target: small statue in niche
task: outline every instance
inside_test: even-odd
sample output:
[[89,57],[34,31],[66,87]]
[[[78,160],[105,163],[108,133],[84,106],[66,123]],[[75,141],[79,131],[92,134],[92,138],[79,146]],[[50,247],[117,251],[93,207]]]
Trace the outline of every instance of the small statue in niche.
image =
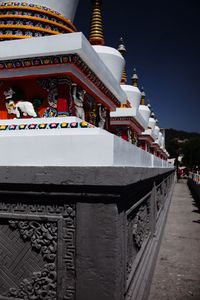
[[99,118],[98,127],[104,129],[106,121],[107,115],[107,110],[103,105],[99,105]]
[[53,79],[49,81],[49,88],[47,89],[48,93],[48,102],[49,106],[55,109],[57,108],[58,94],[57,83],[56,79]]
[[95,126],[97,126],[97,107],[95,99],[90,95],[88,93],[87,95],[84,99],[84,105],[86,117],[86,120],[91,124]]
[[136,142],[136,137],[135,132],[132,132],[130,128],[128,128],[127,133],[128,137],[128,141],[133,144],[137,143]]
[[43,117],[48,118],[53,117],[57,117],[58,115],[58,114],[57,110],[51,107],[47,107],[43,115]]
[[132,132],[130,128],[128,128],[127,132],[128,140],[130,143],[135,144],[136,144],[137,141],[135,132]]
[[127,132],[128,140],[131,144],[132,142],[132,132],[130,128],[128,128]]
[[78,84],[74,83],[72,85],[72,96],[74,101],[75,107],[75,112],[76,116],[82,119],[83,120],[85,120],[84,102],[84,96],[86,92],[85,90],[81,90],[77,92],[77,85]]
[[17,118],[19,118],[25,116],[37,117],[37,115],[35,111],[32,103],[28,101],[17,101],[16,104],[13,98],[13,97],[15,93],[12,88],[9,88],[9,90],[4,92],[6,103],[6,107],[9,114],[15,114]]
[[138,139],[137,135],[134,131],[133,135],[133,139],[132,140],[134,145],[137,145]]
[[96,110],[94,107],[93,110],[89,111],[88,116],[88,122],[93,125],[96,126],[96,121],[97,115]]

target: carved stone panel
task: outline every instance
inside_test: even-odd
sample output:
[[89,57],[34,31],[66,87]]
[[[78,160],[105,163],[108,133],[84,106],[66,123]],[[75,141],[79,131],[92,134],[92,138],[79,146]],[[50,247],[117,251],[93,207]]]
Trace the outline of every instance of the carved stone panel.
[[165,181],[163,181],[160,186],[156,189],[156,204],[157,212],[159,212],[162,208],[164,205],[165,200],[167,195],[167,185]]
[[33,274],[38,271],[44,268],[44,262],[40,253],[32,251],[31,243],[26,243],[21,239],[19,234],[11,229],[7,220],[5,223],[1,222],[0,227],[0,287],[1,295],[8,295],[11,289],[16,291],[24,279],[24,278],[28,278],[30,274]]
[[0,298],[12,299],[41,300],[59,300],[64,299],[75,300],[75,216],[75,205],[64,204],[60,206],[42,205],[29,205],[4,203],[0,203]]
[[131,273],[133,263],[141,248],[143,243],[145,240],[149,235],[151,229],[149,228],[151,227],[150,222],[150,197],[146,198],[143,203],[131,211],[127,216],[127,274]]

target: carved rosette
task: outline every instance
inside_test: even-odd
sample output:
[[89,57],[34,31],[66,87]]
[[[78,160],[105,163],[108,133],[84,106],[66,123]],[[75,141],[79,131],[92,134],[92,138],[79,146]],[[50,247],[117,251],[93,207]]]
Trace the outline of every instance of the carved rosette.
[[57,224],[53,222],[43,223],[38,222],[34,221],[22,221],[10,220],[9,225],[12,230],[18,230],[21,238],[25,241],[29,241],[33,250],[38,252],[42,254],[43,259],[46,263],[42,271],[36,272],[33,273],[31,279],[23,279],[18,289],[14,288],[10,288],[7,296],[10,297],[26,299],[38,300],[47,299],[55,300],[56,298],[57,275],[56,270],[56,262],[57,240]]

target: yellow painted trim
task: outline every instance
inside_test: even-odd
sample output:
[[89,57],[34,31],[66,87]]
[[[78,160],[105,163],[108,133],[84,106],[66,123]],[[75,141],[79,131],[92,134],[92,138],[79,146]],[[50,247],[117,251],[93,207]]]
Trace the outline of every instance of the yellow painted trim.
[[3,29],[6,28],[21,29],[33,30],[41,32],[46,32],[52,34],[60,34],[60,32],[54,31],[47,29],[42,28],[33,26],[32,26],[16,25],[0,25],[0,29],[3,28]]
[[27,36],[21,35],[23,36],[19,35],[7,34],[2,34],[4,35],[0,34],[0,39],[5,39],[6,38],[11,39],[15,38],[13,39],[19,39],[32,38],[32,36]]
[[[38,18],[31,16],[25,16],[21,15],[23,16],[17,15],[2,15],[1,14],[0,19],[10,18],[9,19],[11,18],[16,19],[16,18],[21,19],[25,19],[37,21],[41,21],[41,22],[50,24],[55,25],[72,33],[73,32],[75,32],[72,29],[59,23],[57,23],[53,21],[47,20],[43,18]],[[4,25],[10,25],[8,24],[1,24]],[[25,26],[27,25],[22,25]]]
[[76,28],[70,19],[66,18],[62,15],[57,14],[52,11],[45,10],[41,8],[39,8],[31,7],[27,5],[28,6],[0,6],[0,10],[10,10],[8,9],[14,10],[12,9],[21,10],[29,10],[43,13],[44,15],[44,13],[48,15],[50,15],[66,22],[74,29],[75,32],[76,30]]

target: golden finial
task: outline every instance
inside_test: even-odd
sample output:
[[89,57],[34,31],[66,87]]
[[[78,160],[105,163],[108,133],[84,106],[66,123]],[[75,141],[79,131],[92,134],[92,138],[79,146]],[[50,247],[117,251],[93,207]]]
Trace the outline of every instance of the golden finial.
[[92,0],[92,15],[90,23],[90,25],[89,40],[92,45],[104,45],[105,41],[104,40],[103,25],[101,9],[102,0]]
[[132,78],[131,77],[132,81],[132,85],[136,87],[138,87],[138,82],[139,78],[136,72],[136,70],[134,67]]
[[[122,36],[120,39],[120,43],[117,50],[118,50],[124,58],[126,51],[126,50]],[[127,82],[127,76],[125,67],[122,74],[121,83],[122,84],[126,84]]]
[[145,105],[145,99],[146,95],[144,91],[144,89],[142,86],[141,91],[141,100],[140,105]]

